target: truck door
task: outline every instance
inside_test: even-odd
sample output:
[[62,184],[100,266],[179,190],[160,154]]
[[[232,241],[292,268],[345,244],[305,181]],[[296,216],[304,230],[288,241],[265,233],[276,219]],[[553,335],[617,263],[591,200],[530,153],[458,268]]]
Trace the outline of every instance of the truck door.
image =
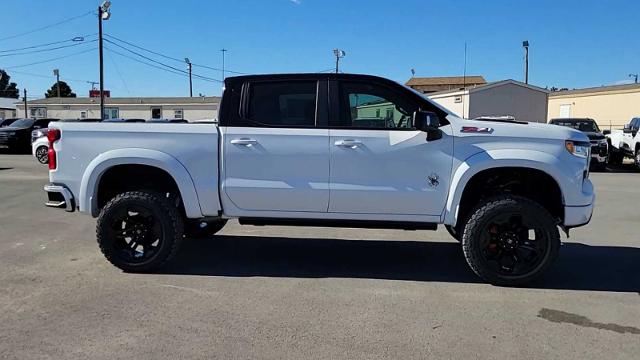
[[336,103],[330,115],[330,197],[329,212],[369,214],[426,215],[440,216],[445,206],[451,174],[453,143],[449,126],[444,126],[440,139],[426,140],[427,134],[412,128],[412,117],[414,112],[425,105],[434,106],[412,94],[407,94],[408,90],[372,83],[343,81],[331,83],[331,104]]
[[[326,121],[326,81],[308,80],[293,81],[261,80],[243,83],[239,114],[228,125],[221,128],[223,145],[222,190],[233,206],[224,209],[229,211],[234,206],[240,211],[327,212],[329,197],[328,183],[329,173],[328,129],[316,127],[317,120],[322,118]],[[252,216],[246,213],[232,213],[238,216]],[[318,93],[318,86],[324,86],[325,91]]]

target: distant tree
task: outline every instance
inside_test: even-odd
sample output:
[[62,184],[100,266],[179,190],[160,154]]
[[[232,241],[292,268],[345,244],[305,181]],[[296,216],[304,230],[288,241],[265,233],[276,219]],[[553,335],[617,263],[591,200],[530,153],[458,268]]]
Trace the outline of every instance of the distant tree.
[[[60,88],[60,97],[67,98],[73,98],[77,97],[70,87],[66,82],[62,81],[59,82]],[[57,85],[55,82],[50,89],[45,93],[45,97],[47,98],[56,97],[58,96],[58,92]]]
[[15,82],[10,82],[11,77],[3,70],[0,69],[0,97],[16,98],[17,100],[19,97],[19,90]]
[[554,86],[550,88],[549,91],[552,92],[565,91],[569,89],[567,88],[558,88]]

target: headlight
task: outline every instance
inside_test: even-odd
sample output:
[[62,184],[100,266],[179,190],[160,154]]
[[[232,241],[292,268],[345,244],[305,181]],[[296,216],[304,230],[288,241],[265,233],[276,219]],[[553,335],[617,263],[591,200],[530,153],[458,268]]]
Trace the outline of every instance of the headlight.
[[565,140],[565,146],[567,150],[567,151],[576,156],[583,158],[588,158],[590,155],[590,147],[591,149],[590,143],[584,143],[567,140],[566,142]]

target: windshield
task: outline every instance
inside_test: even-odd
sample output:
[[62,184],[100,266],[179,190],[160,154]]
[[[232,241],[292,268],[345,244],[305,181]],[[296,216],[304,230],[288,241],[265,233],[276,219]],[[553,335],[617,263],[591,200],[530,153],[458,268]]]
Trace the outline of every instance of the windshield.
[[19,119],[12,123],[9,127],[16,128],[18,128],[31,127],[35,121],[34,119]]
[[583,132],[600,132],[600,130],[595,122],[590,120],[555,120],[551,122],[553,124],[568,127],[570,127]]

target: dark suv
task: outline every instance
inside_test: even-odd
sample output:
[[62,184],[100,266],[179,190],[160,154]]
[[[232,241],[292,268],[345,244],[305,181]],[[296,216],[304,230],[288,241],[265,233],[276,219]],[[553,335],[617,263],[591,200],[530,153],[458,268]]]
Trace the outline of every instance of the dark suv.
[[552,119],[549,124],[551,124],[569,127],[573,128],[582,132],[589,137],[591,144],[591,165],[596,168],[603,170],[606,168],[607,158],[609,149],[607,140],[605,136],[599,128],[595,120],[588,118],[560,118],[556,119]]
[[31,134],[33,130],[43,129],[48,127],[49,123],[53,121],[57,121],[57,119],[33,119],[23,118],[15,121],[7,127],[0,128],[0,147],[10,148],[8,150],[26,151],[30,151],[31,141]]

